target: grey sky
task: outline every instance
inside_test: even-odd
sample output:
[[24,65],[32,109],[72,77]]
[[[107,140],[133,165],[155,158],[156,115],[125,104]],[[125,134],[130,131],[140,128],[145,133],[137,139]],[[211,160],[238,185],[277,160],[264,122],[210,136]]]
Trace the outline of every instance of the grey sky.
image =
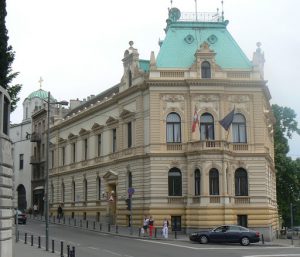
[[[121,60],[130,40],[134,41],[134,47],[138,49],[141,59],[149,59],[152,50],[157,55],[159,49],[158,40],[164,38],[165,21],[167,17],[167,9],[170,5],[170,0],[120,0],[110,1],[88,0],[7,0],[7,27],[11,44],[16,53],[13,69],[21,73],[14,82],[23,84],[19,106],[11,118],[13,123],[21,122],[22,112],[21,104],[28,95],[39,88],[38,80],[41,75],[44,80],[43,89],[52,93],[57,100],[82,99],[92,94],[96,94],[116,84],[120,81],[123,69]],[[260,41],[265,55],[265,75],[272,97],[271,103],[291,107],[298,114],[297,119],[300,124],[300,110],[299,89],[300,73],[298,69],[300,65],[300,37],[297,29],[300,1],[296,0],[224,0],[225,19],[230,21],[227,28],[248,57],[252,60],[252,55],[256,48],[256,42]],[[198,12],[214,11],[221,6],[221,0],[197,0]],[[195,0],[173,0],[173,7],[177,7],[183,12],[195,12]],[[291,149],[290,154],[293,158],[300,157],[299,145],[300,137],[296,136],[290,143]]]

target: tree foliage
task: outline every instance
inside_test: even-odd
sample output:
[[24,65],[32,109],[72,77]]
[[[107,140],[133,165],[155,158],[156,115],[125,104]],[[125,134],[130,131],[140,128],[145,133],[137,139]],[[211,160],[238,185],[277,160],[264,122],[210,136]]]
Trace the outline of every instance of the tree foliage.
[[[288,139],[292,139],[293,134],[300,134],[300,129],[298,128],[298,124],[296,120],[296,113],[291,108],[278,106],[279,105],[273,105],[272,107],[276,122],[274,126],[274,137],[275,159],[275,166],[277,173],[277,197],[279,212],[283,220],[283,226],[290,226],[290,203],[296,204],[298,202],[300,195],[299,196],[300,188],[300,175],[299,171],[300,165],[300,160],[293,160],[289,157],[287,155],[289,151]],[[296,215],[296,219],[300,219],[300,215]]]
[[12,85],[11,84],[14,78],[20,73],[12,71],[12,64],[14,60],[15,56],[15,52],[13,50],[12,46],[8,45],[8,38],[9,40],[8,33],[6,27],[5,19],[7,15],[6,8],[6,0],[0,0],[0,85],[7,90],[11,98],[11,111],[15,110],[17,102],[19,101],[18,95],[22,87],[20,84]]

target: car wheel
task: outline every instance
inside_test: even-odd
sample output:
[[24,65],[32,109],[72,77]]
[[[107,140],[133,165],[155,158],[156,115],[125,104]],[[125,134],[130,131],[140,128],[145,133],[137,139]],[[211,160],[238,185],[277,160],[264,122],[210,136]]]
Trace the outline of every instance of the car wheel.
[[250,241],[248,237],[242,237],[241,240],[240,244],[243,246],[246,246],[250,244]]
[[204,235],[201,235],[200,238],[200,242],[201,244],[205,244],[208,243],[208,237]]

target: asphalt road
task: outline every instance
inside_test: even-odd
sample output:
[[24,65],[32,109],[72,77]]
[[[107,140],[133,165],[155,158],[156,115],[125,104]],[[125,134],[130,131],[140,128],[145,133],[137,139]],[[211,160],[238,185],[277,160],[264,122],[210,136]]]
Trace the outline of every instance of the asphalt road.
[[[193,257],[216,257],[220,256],[225,257],[265,257],[269,256],[280,257],[300,257],[300,247],[284,247],[264,246],[260,244],[253,244],[247,247],[243,247],[237,244],[212,244],[202,245],[185,240],[161,240],[124,237],[115,235],[89,231],[82,229],[61,225],[50,224],[49,227],[50,240],[55,239],[55,250],[59,252],[59,245],[61,241],[76,247],[76,257],[154,257],[180,257],[184,256]],[[30,235],[41,235],[43,245],[45,241],[44,232],[45,234],[45,223],[38,221],[28,220],[28,225],[19,225],[20,239],[24,241],[24,233],[28,232],[28,241],[30,244]],[[33,243],[37,244],[36,236]],[[50,250],[51,248],[51,240],[50,242]]]

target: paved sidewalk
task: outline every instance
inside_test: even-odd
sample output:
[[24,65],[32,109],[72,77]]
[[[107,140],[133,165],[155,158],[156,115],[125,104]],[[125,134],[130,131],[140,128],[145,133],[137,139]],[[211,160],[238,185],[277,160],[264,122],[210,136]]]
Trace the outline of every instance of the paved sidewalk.
[[[56,257],[61,255],[57,252],[55,253],[48,252],[44,250],[46,249],[40,248],[35,247],[37,246],[32,246],[29,244],[24,244],[24,242],[22,241],[17,242],[19,243],[15,243],[14,249],[15,253],[15,257]],[[66,257],[66,254],[65,255]]]

